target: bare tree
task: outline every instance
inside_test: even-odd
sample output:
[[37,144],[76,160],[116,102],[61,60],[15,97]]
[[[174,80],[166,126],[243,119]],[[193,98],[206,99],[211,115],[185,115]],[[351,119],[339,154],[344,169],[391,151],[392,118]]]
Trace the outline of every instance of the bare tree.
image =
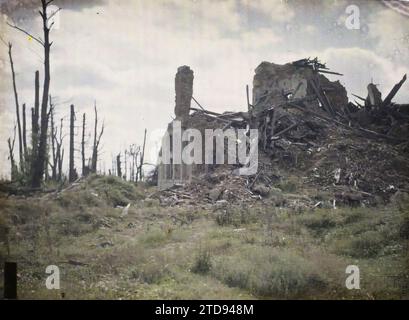
[[132,157],[131,170],[131,181],[134,182],[135,182],[136,177],[135,174],[135,169],[136,155],[134,151],[132,150],[131,149],[131,153],[130,153]]
[[70,139],[69,160],[69,182],[72,182],[76,180],[76,176],[74,160],[74,130],[75,116],[74,105],[71,105],[70,110]]
[[138,178],[137,159],[137,158],[140,153],[140,147],[135,145],[136,144],[132,144],[129,148],[129,154],[131,158],[130,163],[130,180],[133,182],[137,182]]
[[92,154],[91,167],[91,171],[92,173],[96,173],[97,169],[98,155],[98,150],[99,146],[104,130],[104,122],[102,125],[101,130],[99,134],[97,134],[98,128],[98,117],[96,101],[95,100],[94,107],[95,118],[94,129],[94,138]]
[[50,141],[51,141],[52,161],[51,165],[52,173],[52,179],[56,181],[57,179],[58,162],[57,153],[57,149],[56,144],[57,136],[56,138],[57,132],[56,127],[54,121],[54,107],[52,103],[52,99],[50,95],[50,116],[51,124],[50,122],[51,128]]
[[143,175],[143,170],[142,172],[144,162],[144,158],[146,142],[147,129],[146,128],[144,134],[144,138],[143,147],[140,156],[140,162],[138,172],[139,170],[139,180],[142,181]]
[[111,154],[112,163],[111,166],[112,164],[112,169],[111,171],[112,175],[116,175],[117,169],[116,156],[114,156]]
[[16,134],[16,126],[14,126],[14,131],[13,140],[10,139],[12,138],[8,138],[7,143],[8,141],[9,155],[8,159],[10,160],[11,168],[11,179],[13,182],[16,178],[17,172],[17,167],[15,163],[14,156],[14,149]]
[[16,25],[8,24],[12,27],[22,32],[32,38],[42,46],[44,50],[44,77],[41,107],[41,125],[38,152],[34,161],[32,176],[32,187],[40,187],[42,182],[45,170],[47,153],[47,142],[48,120],[48,101],[50,85],[50,52],[52,44],[50,41],[50,31],[52,28],[54,23],[49,23],[49,18],[47,10],[48,7],[54,0],[41,0],[42,9],[39,12],[42,20],[43,34],[43,39],[34,36]]
[[14,64],[12,56],[12,44],[8,42],[8,52],[12,75],[13,88],[15,101],[16,112],[17,124],[18,133],[19,151],[19,158],[20,170],[23,171],[24,169],[23,142],[22,141],[22,133],[20,117],[20,109],[18,95],[16,83],[16,78],[15,73]]
[[85,162],[85,135],[86,119],[86,115],[84,112],[83,115],[82,132],[81,149],[82,167],[82,175],[83,177],[87,175],[88,173]]
[[119,153],[116,158],[117,174],[118,177],[122,177],[121,164],[121,154]]
[[34,108],[32,108],[32,139],[31,162],[31,176],[33,173],[35,168],[38,151],[39,131],[40,131],[39,124],[39,104],[40,106],[39,97],[39,92],[40,88],[39,81],[39,71],[35,71],[35,97]]
[[127,180],[128,172],[128,159],[127,154],[128,156],[128,151],[126,150],[125,149],[124,156],[125,171],[124,174],[125,180]]
[[24,152],[24,166],[25,170],[24,170],[26,173],[28,166],[28,162],[29,158],[28,155],[27,142],[26,123],[26,104],[23,104],[22,111],[23,120],[22,129],[23,150]]
[[57,163],[58,167],[57,180],[61,182],[62,180],[62,169],[64,154],[64,149],[62,148],[63,142],[63,136],[62,132],[63,128],[63,119],[61,119],[59,134],[59,139],[56,138],[56,147],[57,145],[56,151]]

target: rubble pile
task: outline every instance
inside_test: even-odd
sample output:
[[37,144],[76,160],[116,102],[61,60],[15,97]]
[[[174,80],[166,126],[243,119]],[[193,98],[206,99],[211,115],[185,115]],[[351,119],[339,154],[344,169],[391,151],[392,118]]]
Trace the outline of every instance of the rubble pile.
[[[232,175],[234,167],[230,165],[206,166],[195,171],[189,182],[176,184],[162,191],[158,196],[163,205],[209,203],[214,204],[218,202],[239,203],[262,201],[277,205],[290,206],[300,202],[309,207],[318,206],[317,198],[310,194],[296,197],[305,190],[315,190],[315,194],[323,192],[328,195],[327,202],[351,205],[370,205],[388,201],[396,191],[409,192],[409,105],[395,104],[392,100],[406,80],[406,75],[392,89],[384,99],[374,83],[368,85],[368,94],[366,98],[355,95],[359,101],[349,102],[347,92],[340,82],[327,79],[324,74],[342,75],[330,70],[316,58],[300,60],[283,65],[266,62],[261,63],[255,70],[252,101],[248,98],[246,112],[226,112],[221,114],[207,110],[192,96],[198,108],[190,107],[192,114],[183,113],[186,126],[200,129],[209,128],[256,128],[259,133],[259,164],[257,174],[249,177]],[[291,177],[296,177],[298,190],[289,192],[278,187]],[[185,69],[189,79],[193,78],[189,69]]]
[[251,202],[260,198],[246,187],[246,179],[241,176],[233,176],[230,169],[220,167],[211,174],[198,177],[194,182],[184,185],[175,185],[170,188],[164,190],[159,194],[154,197],[160,200],[160,204],[167,206],[182,205],[193,205],[222,204],[228,202]]

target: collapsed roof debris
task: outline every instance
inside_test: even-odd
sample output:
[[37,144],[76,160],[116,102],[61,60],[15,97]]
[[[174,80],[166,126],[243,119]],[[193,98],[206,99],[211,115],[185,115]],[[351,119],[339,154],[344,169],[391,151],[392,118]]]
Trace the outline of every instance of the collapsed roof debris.
[[[342,75],[330,70],[317,59],[308,58],[281,65],[263,62],[256,68],[253,85],[253,97],[251,103],[248,94],[247,111],[219,113],[207,110],[193,97],[193,72],[186,66],[179,68],[176,78],[176,118],[183,118],[183,127],[196,128],[202,131],[207,128],[256,128],[259,132],[259,164],[257,174],[249,177],[232,175],[233,165],[193,165],[180,171],[188,174],[178,176],[174,165],[159,165],[159,184],[164,190],[154,195],[165,205],[194,204],[214,204],[226,202],[240,202],[269,201],[274,205],[296,207],[300,205],[313,208],[326,202],[321,198],[324,193],[328,205],[335,206],[335,202],[351,205],[369,205],[387,201],[397,190],[409,192],[409,162],[407,158],[409,150],[409,105],[395,104],[392,100],[406,80],[406,74],[384,98],[374,83],[368,84],[367,99],[354,94],[362,103],[348,101],[347,91],[339,81],[331,81],[322,74]],[[299,195],[287,185],[291,180],[295,189],[309,190],[309,194]],[[161,184],[165,178],[172,184]],[[191,98],[197,107],[190,107]],[[181,72],[186,80],[181,80]]]

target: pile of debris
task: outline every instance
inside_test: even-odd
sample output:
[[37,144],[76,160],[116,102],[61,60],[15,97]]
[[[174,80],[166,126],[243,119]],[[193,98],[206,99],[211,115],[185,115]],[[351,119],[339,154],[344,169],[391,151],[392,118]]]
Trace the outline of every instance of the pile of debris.
[[264,62],[257,68],[254,80],[253,99],[254,105],[249,105],[249,111],[256,120],[256,126],[265,133],[262,137],[264,151],[271,146],[271,140],[276,140],[289,131],[298,131],[298,140],[305,140],[311,132],[323,126],[336,126],[350,131],[357,135],[375,139],[381,139],[389,142],[398,143],[408,141],[402,137],[402,133],[406,133],[409,128],[409,105],[398,105],[391,102],[393,98],[406,80],[406,75],[391,91],[384,100],[374,84],[368,84],[368,97],[364,99],[365,105],[349,102],[345,88],[338,81],[332,82],[318,72],[333,73],[316,60],[304,59],[282,66]]
[[[329,193],[333,202],[358,205],[385,202],[398,190],[409,192],[409,163],[407,156],[409,152],[409,105],[395,104],[392,100],[406,80],[406,75],[392,89],[385,99],[373,83],[369,84],[367,99],[354,94],[361,102],[349,102],[347,92],[339,81],[331,81],[322,74],[342,75],[330,70],[316,58],[300,60],[283,65],[263,62],[255,70],[252,102],[247,88],[247,111],[218,113],[207,110],[192,96],[193,72],[186,66],[179,68],[176,80],[176,114],[189,128],[218,128],[224,130],[231,128],[254,128],[259,130],[259,171],[252,177],[233,176],[233,165],[203,166],[193,172],[187,184],[179,181],[168,186],[158,195],[163,205],[176,205],[184,203],[246,202],[269,198],[278,193],[277,186],[291,176],[297,176],[301,187]],[[275,205],[283,205],[281,200],[273,197]],[[197,104],[196,108],[190,106],[191,100]],[[312,199],[308,205],[317,205]],[[183,94],[177,92],[182,87]]]

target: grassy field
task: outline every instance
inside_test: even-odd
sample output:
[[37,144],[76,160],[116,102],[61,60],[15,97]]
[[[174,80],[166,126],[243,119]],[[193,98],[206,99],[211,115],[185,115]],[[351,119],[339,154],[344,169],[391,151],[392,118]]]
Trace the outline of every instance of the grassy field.
[[[0,198],[0,225],[9,227],[10,256],[6,259],[18,262],[19,299],[62,299],[62,292],[65,299],[342,299],[394,299],[409,298],[409,257],[408,252],[409,212],[407,199],[399,198],[387,206],[372,208],[353,208],[293,210],[268,206],[261,201],[251,206],[243,206],[227,204],[223,207],[209,206],[162,207],[157,200],[144,200],[147,194],[154,192],[154,188],[136,186],[113,177],[91,177],[86,181],[57,195],[52,194],[28,198]],[[48,290],[45,285],[47,275],[44,271],[48,265],[58,265],[61,275],[61,290]],[[345,284],[347,276],[345,270],[348,265],[357,265],[360,270],[360,290],[347,290]],[[7,246],[0,243],[0,262],[5,261],[7,254]],[[123,214],[123,208],[131,202],[127,216]]]

